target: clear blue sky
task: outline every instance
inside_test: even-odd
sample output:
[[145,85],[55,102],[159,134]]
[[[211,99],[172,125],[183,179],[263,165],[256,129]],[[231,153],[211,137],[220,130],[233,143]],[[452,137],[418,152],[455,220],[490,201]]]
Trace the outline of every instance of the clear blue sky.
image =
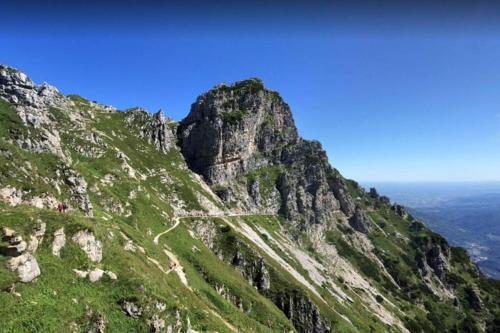
[[331,163],[347,176],[362,181],[463,181],[500,180],[500,8],[483,5],[470,6],[461,2],[450,8],[446,3],[432,5],[392,5],[390,1],[376,7],[362,2],[350,5],[316,3],[305,6],[295,2],[267,5],[262,1],[253,1],[244,7],[221,1],[205,5],[191,1],[189,5],[177,6],[151,1],[143,2],[131,1],[66,5],[60,0],[41,4],[24,0],[21,5],[6,1],[2,6],[2,20],[0,24],[0,61],[23,70],[37,82],[46,81],[56,86],[64,93],[77,93],[91,99],[123,108],[139,105],[153,112],[162,107],[170,117],[178,120],[185,116],[196,96],[220,82],[229,82],[250,77],[261,77],[269,88],[279,91],[292,108],[299,131],[305,138],[320,140],[328,153]]

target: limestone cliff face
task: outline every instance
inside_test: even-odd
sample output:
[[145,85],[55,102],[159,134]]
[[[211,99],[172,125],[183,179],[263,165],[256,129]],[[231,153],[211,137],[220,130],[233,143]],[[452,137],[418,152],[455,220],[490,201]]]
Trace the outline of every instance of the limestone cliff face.
[[219,85],[200,96],[192,106],[190,113],[179,125],[177,134],[182,153],[191,169],[203,176],[208,183],[215,186],[218,193],[225,201],[243,203],[246,210],[266,210],[281,214],[291,221],[299,223],[323,223],[335,210],[341,210],[348,216],[352,216],[355,207],[343,181],[336,171],[329,165],[327,157],[319,142],[304,140],[299,136],[289,107],[277,93],[265,88],[260,80],[250,79],[230,85]]
[[145,139],[159,150],[163,152],[169,151],[175,144],[175,138],[174,134],[167,124],[171,121],[163,115],[161,110],[153,114],[147,112],[141,108],[127,110],[125,121],[129,129],[136,133],[140,137]]
[[272,161],[259,158],[256,154],[262,154],[268,157],[285,145],[298,141],[298,136],[289,107],[276,93],[264,89],[262,83],[256,79],[237,82],[233,86],[220,85],[200,96],[192,106],[191,111],[188,115],[180,124],[178,131],[179,142],[186,160],[194,171],[203,175],[210,184],[215,184],[230,180],[256,167],[268,164]]

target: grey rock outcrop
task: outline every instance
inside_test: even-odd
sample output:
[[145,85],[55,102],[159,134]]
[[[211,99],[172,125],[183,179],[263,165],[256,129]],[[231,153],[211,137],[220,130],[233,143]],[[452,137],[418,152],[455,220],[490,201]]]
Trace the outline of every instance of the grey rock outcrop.
[[32,254],[28,253],[23,254],[12,258],[7,262],[7,268],[13,271],[17,271],[18,276],[20,281],[26,283],[30,282],[42,274],[36,259]]
[[[28,246],[26,242],[24,241],[22,237],[10,232],[13,229],[4,228],[4,235],[1,239],[9,243],[5,246],[0,246],[0,254],[13,257],[19,256],[26,251]],[[5,235],[10,235],[6,237]]]
[[357,231],[362,233],[367,234],[370,232],[371,228],[371,222],[369,218],[363,210],[359,207],[357,207],[354,214],[350,219],[349,217],[349,223],[351,227]]
[[42,222],[39,222],[34,226],[33,235],[30,236],[30,241],[28,247],[28,251],[32,253],[36,252],[36,251],[41,244],[42,244],[46,229],[46,223]]
[[24,149],[39,153],[46,152],[54,154],[62,158],[66,161],[68,160],[61,147],[61,141],[59,133],[55,125],[55,120],[53,115],[47,110],[52,106],[64,104],[64,98],[59,93],[56,88],[45,83],[37,86],[30,78],[23,73],[13,68],[4,65],[0,65],[0,97],[13,105],[15,110],[27,128],[36,130],[28,136],[17,136],[16,139],[17,144]]
[[[177,132],[178,141],[182,152],[190,168],[203,176],[208,183],[214,186],[215,191],[223,200],[230,201],[237,199],[244,202],[247,210],[279,212],[290,221],[302,225],[326,222],[335,210],[341,210],[349,216],[354,213],[354,203],[342,179],[329,164],[326,154],[319,142],[303,140],[299,136],[289,107],[278,94],[265,88],[259,79],[252,79],[237,82],[232,85],[219,85],[198,97],[187,117],[180,122]],[[265,194],[273,199],[266,201]]]
[[90,260],[94,262],[100,262],[102,259],[102,249],[103,249],[101,241],[97,240],[92,232],[88,230],[81,230],[75,234],[72,238],[73,241],[79,245],[81,249],[85,252]]
[[66,167],[63,170],[66,183],[70,186],[70,191],[73,197],[79,205],[79,208],[89,216],[93,215],[92,211],[93,207],[91,202],[88,196],[87,189],[88,186],[86,180],[76,171],[70,168]]
[[101,269],[97,268],[91,271],[90,270],[88,277],[89,277],[89,281],[93,283],[99,281],[103,276],[105,272]]
[[484,304],[480,296],[478,291],[472,287],[468,286],[468,287],[464,288],[464,292],[466,300],[467,300],[472,308],[477,311],[481,311],[484,307]]
[[125,121],[130,129],[136,132],[138,136],[145,139],[156,147],[159,151],[166,152],[170,150],[175,145],[176,139],[172,129],[169,128],[170,119],[166,118],[161,110],[156,113],[151,114],[140,108],[127,111]]
[[62,227],[54,232],[54,239],[52,245],[52,252],[54,256],[58,256],[59,258],[61,251],[65,245],[66,241],[66,237],[64,232],[64,228]]
[[[0,247],[0,254],[11,257],[6,264],[7,268],[12,271],[16,271],[20,281],[26,283],[31,282],[41,274],[41,270],[35,257],[29,252],[28,245],[14,230],[4,226],[2,229],[2,241],[7,241],[9,245]],[[44,224],[39,228],[35,228],[35,236],[32,237],[38,242],[37,236],[42,238],[45,231],[45,226]],[[31,251],[35,251],[36,247],[31,246]]]
[[149,321],[150,328],[150,332],[153,333],[157,333],[166,331],[165,330],[165,321],[155,314]]
[[257,258],[256,260],[248,261],[246,259],[242,253],[238,251],[234,256],[231,263],[248,281],[262,293],[267,292],[270,288],[271,284],[268,270],[267,269],[262,258]]
[[298,332],[306,333],[325,333],[330,332],[330,327],[321,317],[318,307],[308,299],[299,294],[289,293],[283,293],[285,294],[280,294],[276,297],[275,304],[281,309],[294,325]]
[[142,306],[132,301],[124,300],[121,304],[122,309],[125,314],[130,317],[137,319],[142,316],[143,310]]
[[[4,65],[0,65],[0,96],[14,104],[23,104],[37,108],[46,103],[59,94],[57,89],[45,83],[39,86],[38,86],[25,74],[13,68]],[[36,128],[38,124],[38,119],[32,118],[28,116],[26,120],[31,123]]]
[[419,238],[415,241],[418,248],[416,259],[417,265],[424,276],[429,272],[429,269],[433,271],[439,279],[443,280],[447,271],[449,271],[450,265],[450,248],[446,240],[441,237],[437,236],[433,238]]
[[395,204],[391,206],[391,209],[399,216],[404,219],[406,219],[410,216],[409,215],[405,207],[401,205],[397,204]]

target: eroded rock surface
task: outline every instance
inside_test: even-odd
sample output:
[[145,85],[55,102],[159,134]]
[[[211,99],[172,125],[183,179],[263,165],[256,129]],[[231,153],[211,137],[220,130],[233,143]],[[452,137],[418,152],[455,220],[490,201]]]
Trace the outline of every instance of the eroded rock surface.
[[222,199],[229,202],[243,202],[246,210],[278,212],[294,223],[303,225],[319,223],[324,223],[332,217],[332,212],[340,209],[350,217],[354,212],[354,203],[343,181],[337,172],[329,165],[327,157],[319,142],[303,140],[299,136],[289,107],[276,92],[266,89],[259,79],[250,79],[230,85],[221,84],[198,97],[187,117],[180,122],[177,133],[181,150],[190,168],[204,177]]
[[144,109],[138,108],[127,111],[125,121],[131,129],[137,132],[138,136],[145,139],[159,150],[163,152],[166,152],[175,146],[176,139],[172,129],[169,128],[170,119],[166,118],[161,110],[153,114],[148,113]]
[[100,262],[102,259],[102,253],[103,247],[101,241],[97,240],[92,232],[88,230],[81,230],[75,234],[72,238],[73,241],[79,245],[81,249],[85,252],[90,260],[94,262]]
[[58,256],[60,256],[60,253],[66,243],[66,237],[64,232],[64,228],[62,227],[54,232],[54,239],[52,245],[52,251],[53,255]]
[[20,281],[25,283],[30,282],[42,274],[36,259],[32,254],[28,253],[23,254],[12,258],[7,262],[7,268],[13,271],[17,271],[18,276]]

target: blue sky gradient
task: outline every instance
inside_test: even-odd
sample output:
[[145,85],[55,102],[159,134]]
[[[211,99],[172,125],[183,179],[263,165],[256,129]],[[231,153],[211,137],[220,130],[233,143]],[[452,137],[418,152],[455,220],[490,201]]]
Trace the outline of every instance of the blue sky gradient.
[[210,5],[193,2],[189,5],[175,6],[168,3],[125,1],[125,5],[112,2],[102,3],[76,2],[71,6],[49,1],[45,6],[32,2],[4,3],[5,19],[0,22],[0,62],[22,69],[37,82],[46,81],[56,86],[64,93],[74,93],[121,108],[141,105],[151,111],[161,109],[178,121],[187,114],[191,104],[199,94],[218,83],[259,76],[269,88],[278,91],[291,106],[300,133],[306,138],[321,140],[333,165],[348,177],[361,181],[479,181],[500,180],[500,24],[498,7],[477,6],[469,7],[459,2],[452,8],[445,3],[426,6],[407,5],[391,6],[391,2],[376,7],[361,2],[352,6],[290,3],[272,6],[257,1],[255,6],[245,7],[219,2]]

